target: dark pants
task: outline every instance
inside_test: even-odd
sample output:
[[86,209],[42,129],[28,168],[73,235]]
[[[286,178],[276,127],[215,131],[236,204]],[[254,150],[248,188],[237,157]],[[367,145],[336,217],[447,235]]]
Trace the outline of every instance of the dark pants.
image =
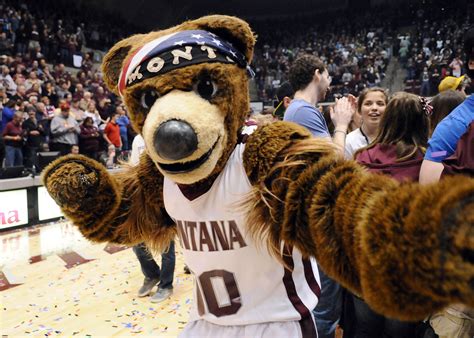
[[173,280],[175,265],[175,250],[174,241],[172,241],[169,248],[167,252],[162,252],[162,264],[161,269],[155,261],[144,243],[134,246],[133,249],[140,263],[143,274],[148,278],[153,279],[159,278],[160,280],[159,287],[163,289],[173,288]]
[[121,132],[120,137],[121,135],[122,146],[122,150],[126,151],[129,150],[128,138],[128,134],[127,133],[123,133],[123,135]]
[[98,152],[96,151],[84,151],[80,150],[80,153],[92,159],[97,160],[98,160]]
[[71,153],[71,151],[72,145],[70,144],[61,143],[55,142],[51,142],[50,147],[51,151],[59,151],[61,156],[63,156]]
[[38,149],[37,147],[27,146],[25,148],[25,154],[24,163],[26,168],[32,169],[34,165],[36,168],[37,166],[37,155]]
[[418,323],[404,322],[386,318],[376,313],[361,299],[353,295],[354,308],[355,312],[354,314],[355,318],[353,338],[411,338],[415,337],[415,331]]
[[5,148],[6,152],[5,163],[5,167],[20,166],[24,165],[23,164],[23,157],[22,148],[6,145]]
[[420,91],[420,95],[423,96],[428,96],[430,94],[430,90],[431,86],[429,82],[427,81],[423,81],[421,85]]
[[316,307],[313,312],[316,322],[318,334],[318,338],[331,338],[335,337],[335,331],[340,319],[342,310],[342,288],[338,283],[328,277],[321,269],[319,265],[318,266],[321,283],[321,296]]
[[0,168],[4,167],[3,166],[3,160],[4,162],[6,152],[5,147],[4,141],[1,135],[0,136]]

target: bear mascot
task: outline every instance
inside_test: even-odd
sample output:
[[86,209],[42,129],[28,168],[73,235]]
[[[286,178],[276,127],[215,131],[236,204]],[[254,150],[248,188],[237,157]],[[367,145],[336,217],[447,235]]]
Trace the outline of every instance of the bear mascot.
[[315,324],[311,314],[320,294],[316,260],[325,272],[348,289],[364,298],[374,310],[389,317],[404,320],[418,320],[452,303],[474,304],[474,180],[466,177],[452,177],[434,185],[400,184],[388,177],[370,174],[354,162],[344,160],[332,143],[312,137],[306,129],[291,123],[277,122],[261,127],[245,138],[240,132],[249,111],[248,77],[256,38],[246,22],[234,17],[213,15],[189,21],[165,30],[135,35],[118,42],[104,57],[102,71],[108,88],[122,97],[128,109],[134,129],[144,137],[146,148],[138,164],[111,175],[100,163],[80,155],[69,155],[58,159],[46,168],[43,175],[44,185],[65,214],[90,241],[133,245],[144,241],[153,251],[165,248],[176,235],[179,239],[185,260],[195,277],[194,300],[190,319],[181,336],[301,336],[316,337]]

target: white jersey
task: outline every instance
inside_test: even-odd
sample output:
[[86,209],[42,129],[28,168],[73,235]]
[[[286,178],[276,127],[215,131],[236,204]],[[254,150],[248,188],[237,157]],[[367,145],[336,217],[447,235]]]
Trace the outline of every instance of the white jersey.
[[143,137],[139,134],[137,134],[134,139],[132,143],[132,148],[129,161],[131,165],[137,165],[139,162],[140,155],[142,154],[145,149],[145,143]]
[[[194,300],[190,321],[203,320],[219,325],[248,325],[262,323],[288,321],[299,321],[303,334],[315,328],[311,314],[317,303],[320,292],[319,275],[315,259],[302,259],[301,253],[295,249],[286,249],[291,255],[284,260],[294,270],[290,271],[269,254],[264,241],[256,245],[248,235],[244,212],[241,203],[251,190],[251,186],[243,166],[242,157],[245,145],[238,144],[229,159],[224,169],[207,192],[193,200],[188,200],[183,194],[177,184],[166,178],[164,182],[164,201],[167,212],[175,220],[186,264],[195,276]],[[309,335],[316,337],[315,332]]]
[[352,160],[354,155],[356,151],[368,145],[369,144],[368,139],[363,133],[362,133],[360,128],[358,128],[348,134],[346,138],[345,145],[345,159]]

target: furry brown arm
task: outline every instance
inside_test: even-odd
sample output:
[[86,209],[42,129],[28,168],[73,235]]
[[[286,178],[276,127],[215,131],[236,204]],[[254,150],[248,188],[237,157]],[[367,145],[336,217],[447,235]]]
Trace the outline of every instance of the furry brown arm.
[[139,165],[127,168],[116,175],[112,175],[99,163],[84,156],[78,155],[70,155],[58,159],[49,165],[44,171],[43,180],[45,186],[52,197],[60,206],[63,212],[79,229],[86,238],[98,242],[110,241],[125,244],[136,244],[144,241],[155,245],[157,249],[165,247],[175,235],[175,227],[164,209],[162,188],[163,184],[163,178],[147,155],[141,156]]
[[[249,218],[250,231],[256,236],[267,235],[269,247],[277,255],[281,240],[296,247],[307,256],[315,256],[327,274],[334,278],[347,288],[361,295],[374,310],[388,316],[404,320],[418,320],[451,303],[474,305],[474,180],[464,177],[456,177],[431,186],[421,186],[417,184],[400,184],[386,176],[369,174],[353,161],[345,161],[336,155],[332,144],[315,138],[297,139],[289,143],[286,136],[282,137],[282,131],[292,126],[278,123],[265,127],[250,138],[244,154],[245,167],[255,187]],[[267,144],[262,143],[256,148],[261,136],[272,141],[271,153],[278,156],[265,157]]]

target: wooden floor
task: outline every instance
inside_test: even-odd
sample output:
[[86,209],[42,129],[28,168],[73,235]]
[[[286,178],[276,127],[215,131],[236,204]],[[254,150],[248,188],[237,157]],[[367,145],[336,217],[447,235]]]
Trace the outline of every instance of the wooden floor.
[[4,234],[0,233],[0,333],[2,337],[41,336],[68,336],[90,337],[131,336],[176,337],[187,322],[191,303],[193,278],[183,272],[184,263],[178,247],[174,284],[174,293],[170,299],[160,304],[152,304],[149,297],[139,298],[135,296],[144,279],[137,260],[131,248],[89,243],[67,222],[59,222],[54,224]]

